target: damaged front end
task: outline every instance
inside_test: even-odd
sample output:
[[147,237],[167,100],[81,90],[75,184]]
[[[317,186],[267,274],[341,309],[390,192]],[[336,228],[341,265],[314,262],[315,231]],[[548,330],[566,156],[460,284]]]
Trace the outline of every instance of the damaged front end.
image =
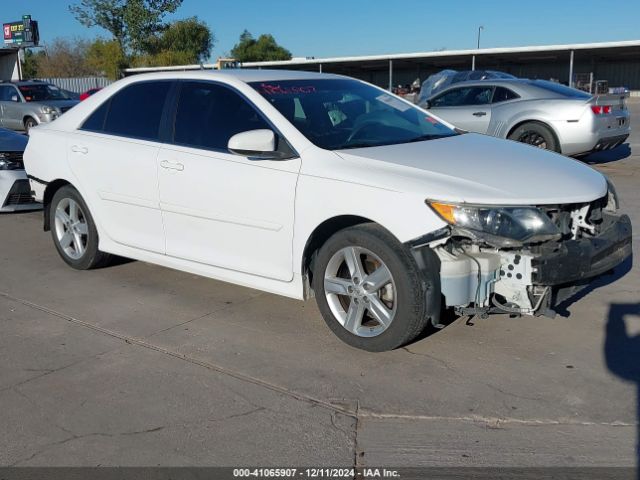
[[628,216],[616,214],[617,200],[612,185],[607,195],[593,202],[563,205],[548,205],[533,207],[505,207],[457,205],[429,202],[429,206],[449,224],[432,238],[411,243],[415,255],[419,255],[422,248],[430,248],[439,257],[441,289],[445,305],[452,308],[460,315],[499,313],[554,316],[556,305],[588,284],[589,280],[614,268],[631,255],[631,224]]

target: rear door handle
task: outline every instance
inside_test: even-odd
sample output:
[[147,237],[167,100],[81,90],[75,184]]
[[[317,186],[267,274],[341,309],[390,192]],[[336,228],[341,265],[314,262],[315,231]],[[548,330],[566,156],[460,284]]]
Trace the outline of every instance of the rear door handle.
[[183,171],[184,169],[184,165],[178,162],[176,162],[165,160],[160,161],[160,166],[165,169],[175,170],[179,171]]
[[71,146],[71,151],[75,153],[86,154],[88,153],[88,148],[83,146],[76,145],[72,145],[74,146]]
[[487,114],[486,112],[480,111],[478,112],[473,113],[474,116],[479,117],[486,116]]

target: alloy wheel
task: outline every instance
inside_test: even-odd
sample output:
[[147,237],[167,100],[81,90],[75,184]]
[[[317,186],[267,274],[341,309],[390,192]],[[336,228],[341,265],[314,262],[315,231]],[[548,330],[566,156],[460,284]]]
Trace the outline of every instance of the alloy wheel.
[[84,254],[87,248],[88,236],[89,231],[86,217],[79,204],[74,200],[70,198],[63,198],[58,204],[55,211],[55,229],[56,237],[61,248],[68,257],[74,260],[80,259]]
[[547,149],[547,143],[544,137],[540,133],[533,131],[529,130],[522,133],[518,139],[518,141],[527,144],[543,149]]
[[336,320],[349,332],[360,337],[373,337],[381,334],[390,326],[394,319],[397,307],[397,292],[393,277],[389,269],[381,259],[372,252],[364,248],[355,246],[349,246],[337,251],[331,258],[327,265],[324,276],[324,292],[329,306]]

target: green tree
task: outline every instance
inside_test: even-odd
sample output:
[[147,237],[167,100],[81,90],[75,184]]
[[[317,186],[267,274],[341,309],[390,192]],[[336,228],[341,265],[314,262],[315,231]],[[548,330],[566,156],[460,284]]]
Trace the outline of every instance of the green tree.
[[235,45],[231,51],[231,55],[237,60],[241,62],[258,61],[287,60],[291,59],[291,52],[277,43],[274,37],[270,34],[262,34],[256,40],[248,30],[244,30],[244,32],[240,35],[239,42]]
[[29,79],[38,78],[39,75],[38,70],[38,65],[39,59],[45,55],[45,52],[41,50],[35,53],[32,49],[26,49],[24,52],[24,58],[22,62],[22,75],[24,79]]
[[145,54],[136,56],[131,59],[131,67],[148,67],[185,65],[194,63],[193,58],[190,53],[183,51],[162,50],[162,51],[152,54]]
[[147,42],[157,33],[161,31],[166,27],[162,21],[166,14],[173,13],[179,8],[183,0],[80,0],[80,3],[70,5],[69,9],[79,22],[88,27],[99,26],[110,32],[125,53],[128,49],[138,52],[144,51]]
[[87,64],[86,59],[89,46],[89,42],[85,40],[77,38],[56,38],[51,43],[46,46],[43,54],[36,54],[37,75],[40,77],[73,77],[94,75],[96,73]]
[[149,42],[147,52],[153,55],[160,55],[174,62],[180,59],[184,59],[186,64],[201,63],[206,61],[210,57],[211,51],[215,42],[215,37],[205,22],[200,21],[196,16],[182,20],[176,21],[171,24],[159,35]]
[[113,80],[120,78],[121,71],[128,66],[127,57],[119,44],[116,40],[107,40],[98,38],[88,48],[86,55],[86,64],[94,71],[96,75],[106,76]]

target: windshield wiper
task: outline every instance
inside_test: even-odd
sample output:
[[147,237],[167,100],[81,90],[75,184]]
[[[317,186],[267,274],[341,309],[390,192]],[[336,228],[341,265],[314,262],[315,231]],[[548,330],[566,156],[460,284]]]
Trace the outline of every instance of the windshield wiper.
[[407,141],[407,143],[412,143],[422,141],[426,141],[431,140],[448,137],[453,135],[447,134],[426,134],[414,138]]

